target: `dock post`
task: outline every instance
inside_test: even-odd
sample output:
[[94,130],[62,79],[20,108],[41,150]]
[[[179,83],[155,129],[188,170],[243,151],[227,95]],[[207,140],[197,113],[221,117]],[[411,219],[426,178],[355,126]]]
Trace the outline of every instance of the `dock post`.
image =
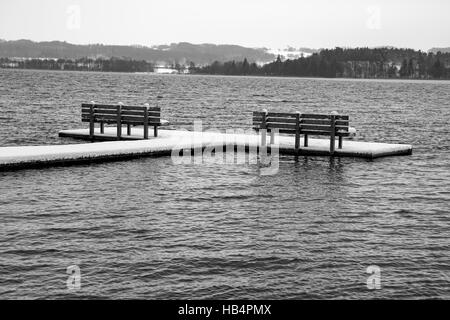
[[268,112],[265,108],[263,111],[264,114],[262,118],[261,128],[260,133],[261,131],[261,146],[266,146],[267,127],[267,120]]
[[117,140],[120,140],[122,135],[122,121],[121,123],[122,109],[123,103],[121,102],[119,102],[117,108]]
[[335,143],[336,125],[336,115],[332,114],[331,117],[331,124],[330,141],[330,155],[333,155],[335,150]]
[[296,126],[295,143],[295,152],[298,154],[299,149],[300,145],[300,114],[301,113],[297,112],[296,117]]
[[90,118],[90,123],[89,136],[91,141],[95,140],[94,139],[95,123],[94,114],[95,102],[93,101],[91,101],[90,109],[89,120]]
[[150,107],[148,103],[147,102],[144,106],[144,139],[147,140],[148,138],[148,121],[149,107]]

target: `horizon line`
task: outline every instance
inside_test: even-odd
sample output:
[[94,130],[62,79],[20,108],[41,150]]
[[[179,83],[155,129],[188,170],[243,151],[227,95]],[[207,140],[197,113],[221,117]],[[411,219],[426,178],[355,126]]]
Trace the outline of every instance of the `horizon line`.
[[195,45],[204,45],[227,46],[237,46],[250,49],[286,49],[288,48],[313,50],[318,52],[322,50],[329,49],[341,48],[346,49],[367,48],[372,49],[384,48],[405,49],[412,49],[417,51],[428,52],[432,50],[439,49],[450,49],[450,44],[448,47],[442,46],[434,46],[430,48],[425,50],[420,48],[408,47],[404,47],[392,45],[380,45],[374,46],[362,45],[352,46],[344,45],[346,46],[339,45],[328,47],[315,48],[306,46],[295,47],[291,45],[287,45],[282,48],[269,47],[265,46],[248,46],[240,44],[232,43],[215,43],[207,42],[197,43],[186,41],[174,42],[162,44],[144,45],[146,44],[127,44],[95,43],[80,43],[70,42],[66,40],[42,40],[44,41],[23,38],[17,39],[8,39],[0,38],[0,41],[5,42],[28,41],[35,43],[43,43],[60,42],[69,44],[74,45],[89,46],[96,45],[111,46],[134,47],[140,47],[152,49],[152,48],[160,46],[169,46],[174,44],[178,44],[185,43]]

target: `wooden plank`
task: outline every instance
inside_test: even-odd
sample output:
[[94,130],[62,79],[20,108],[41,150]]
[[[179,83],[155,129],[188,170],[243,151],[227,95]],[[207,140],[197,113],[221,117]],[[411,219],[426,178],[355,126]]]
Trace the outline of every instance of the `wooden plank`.
[[94,114],[97,115],[117,115],[117,110],[111,110],[101,109],[103,110],[94,109]]
[[[133,111],[143,111],[147,107],[143,106],[122,106],[122,110]],[[118,106],[118,105],[97,104],[96,104],[95,107],[98,109],[117,110]],[[161,107],[151,107],[147,110],[154,112],[161,112]],[[91,105],[91,104],[82,103],[82,109],[89,109]]]
[[123,123],[121,124],[125,124],[129,125],[127,124],[138,126],[138,125],[142,125],[144,124],[143,121],[126,120],[125,120],[122,118],[121,122]]
[[321,114],[301,114],[301,118],[303,122],[303,119],[331,119],[331,115]]
[[[99,122],[104,121],[104,122],[113,121],[113,122],[117,120],[117,114],[116,116],[112,115],[96,115],[95,114],[94,119],[95,122]],[[123,116],[122,114],[122,120],[134,121],[143,124],[144,120],[144,117],[132,116]],[[148,117],[150,123],[151,122],[155,123],[159,123],[161,122],[161,118],[157,117]],[[90,116],[88,115],[82,115],[82,121],[85,122],[90,120]]]
[[[331,132],[331,125],[310,125],[301,123],[300,125],[301,131],[306,131],[311,130],[320,131]],[[335,126],[335,131],[348,131],[348,126]]]
[[[144,126],[144,123],[142,122],[126,121],[122,120],[122,124],[130,124],[136,126]],[[148,125],[151,126],[161,126],[161,123],[159,122],[149,122]]]
[[[122,110],[131,111],[143,111],[148,107],[142,106],[124,106],[123,105]],[[150,112],[161,112],[161,107],[149,107],[148,110]]]
[[268,117],[273,117],[290,118],[294,118],[295,120],[297,113],[283,113],[273,112],[269,112],[268,115]]
[[139,111],[135,111],[123,110],[122,113],[122,115],[127,116],[125,115],[139,116],[143,118],[144,116],[145,110]]
[[125,111],[145,111],[143,110],[147,107],[143,106],[122,106],[122,110]]
[[[281,117],[271,116],[270,113],[268,117],[266,117],[268,121],[274,122],[289,123],[295,123],[295,118],[289,117]],[[263,117],[264,116],[253,116],[252,119],[258,121],[262,121]]]
[[284,129],[280,129],[279,132],[281,134],[295,134],[296,132],[296,130]]
[[310,130],[304,131],[302,130],[301,132],[302,134],[311,135],[329,136],[330,136],[330,132],[318,131]]
[[[291,119],[294,120],[294,121],[286,122],[272,121],[268,121],[266,122],[267,126],[271,125],[275,128],[279,125],[287,126],[289,128],[294,128],[296,124],[295,125],[295,119]],[[253,123],[253,125],[261,125],[262,123],[262,121],[258,121],[254,120]]]
[[[94,109],[94,114],[105,114],[116,115],[117,113],[117,111],[116,110],[102,109]],[[90,110],[86,110],[84,109],[83,108],[82,113],[87,114],[85,113],[90,113]]]
[[[95,115],[94,113],[94,121],[97,122],[105,120],[116,120],[117,118],[117,114],[115,115]],[[86,116],[82,116],[83,118]]]
[[270,122],[287,123],[291,123],[295,124],[296,122],[296,118],[284,118],[272,117],[268,117],[267,121]]
[[[283,128],[269,127],[266,129],[279,129],[279,133],[290,134],[294,134],[296,133],[295,126],[295,124],[293,128]],[[260,124],[257,124],[253,126],[252,129],[258,131],[262,129]]]
[[[317,131],[312,130],[308,130],[306,131],[301,131],[302,134],[309,135],[330,136],[331,132]],[[348,132],[337,132],[336,131],[335,136],[341,136],[345,137],[350,135],[349,134]]]
[[[115,110],[117,109],[117,105],[106,105],[96,104],[95,107],[97,108],[104,109]],[[90,104],[82,104],[82,108],[88,108],[92,105]]]
[[[301,123],[308,124],[329,125],[330,125],[330,120],[309,119],[308,119],[303,119],[302,118]],[[336,123],[336,125],[344,126],[348,126],[349,125],[349,121],[347,120],[337,120]]]
[[[115,118],[115,120],[106,120],[98,119],[100,120],[95,120],[94,123],[102,123],[102,122],[106,124],[115,124],[117,122]],[[83,117],[82,122],[90,122],[90,119],[88,118],[84,118]]]
[[143,124],[144,120],[144,117],[142,116],[130,116],[122,115],[122,120],[124,121],[128,121],[139,122]]
[[326,126],[318,125],[306,125],[302,123],[300,125],[300,130],[303,131],[309,131],[313,130],[316,131],[331,132],[331,127],[330,125]]
[[[301,114],[301,119],[331,119],[331,116],[333,115],[321,114]],[[338,120],[349,120],[349,116],[345,115],[335,115],[335,119]]]
[[267,128],[270,129],[274,128],[287,129],[291,129],[295,130],[296,129],[296,125],[294,124],[278,123],[274,123],[268,122],[266,125]]

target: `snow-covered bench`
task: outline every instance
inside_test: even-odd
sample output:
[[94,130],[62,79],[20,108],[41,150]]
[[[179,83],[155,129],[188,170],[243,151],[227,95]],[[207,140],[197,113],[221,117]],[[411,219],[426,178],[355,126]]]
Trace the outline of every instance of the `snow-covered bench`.
[[100,123],[100,133],[104,135],[104,124],[115,124],[117,127],[117,139],[120,140],[122,135],[122,126],[127,124],[127,136],[131,135],[131,125],[135,126],[139,125],[144,126],[144,139],[148,139],[148,126],[154,126],[154,137],[158,137],[158,127],[162,125],[161,120],[161,107],[150,107],[147,103],[143,106],[126,106],[120,103],[117,105],[108,105],[96,104],[93,102],[89,104],[82,104],[82,122],[90,122],[90,138],[93,139],[94,135],[95,123]]
[[337,136],[339,140],[338,148],[342,150],[343,142],[343,137],[349,136],[349,116],[345,115],[331,114],[311,114],[289,113],[264,112],[253,112],[253,128],[258,131],[263,131],[262,140],[265,145],[265,132],[271,132],[275,129],[282,134],[291,134],[295,135],[295,148],[297,151],[300,147],[300,135],[304,134],[304,146],[308,148],[308,135],[330,136],[330,154],[333,154],[335,150],[335,140]]

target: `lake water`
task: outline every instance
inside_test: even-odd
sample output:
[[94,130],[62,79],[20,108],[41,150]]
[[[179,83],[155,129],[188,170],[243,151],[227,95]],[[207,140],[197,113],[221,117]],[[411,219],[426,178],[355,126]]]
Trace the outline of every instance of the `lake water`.
[[[256,298],[260,299],[341,298],[450,298],[450,138],[450,82],[337,80],[280,78],[188,76],[0,70],[0,146],[59,144],[80,142],[57,138],[58,130],[82,127],[79,104],[86,102],[141,104],[148,102],[162,107],[163,116],[177,128],[191,128],[193,119],[201,119],[205,127],[250,129],[251,111],[265,109],[275,111],[329,112],[334,110],[348,114],[360,140],[414,144],[413,156],[384,158],[372,161],[351,158],[333,159],[317,157],[281,157],[278,175],[260,176],[256,165],[220,165],[211,163],[200,165],[174,165],[169,157],[139,159],[131,161],[0,173],[0,298],[144,298],[148,299],[199,298]],[[75,264],[81,269],[81,288],[75,291],[68,290],[66,268]],[[366,268],[373,264],[381,269],[381,290],[368,290]]]

